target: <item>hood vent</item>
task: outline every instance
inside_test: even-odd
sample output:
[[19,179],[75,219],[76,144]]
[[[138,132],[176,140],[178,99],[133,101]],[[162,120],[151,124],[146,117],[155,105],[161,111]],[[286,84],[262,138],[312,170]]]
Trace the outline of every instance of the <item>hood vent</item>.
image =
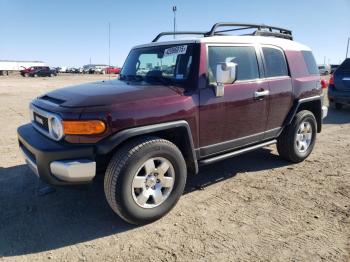
[[38,99],[44,100],[51,103],[58,105],[60,105],[65,102],[65,100],[59,99],[53,97],[47,96],[49,95],[45,95],[41,97]]

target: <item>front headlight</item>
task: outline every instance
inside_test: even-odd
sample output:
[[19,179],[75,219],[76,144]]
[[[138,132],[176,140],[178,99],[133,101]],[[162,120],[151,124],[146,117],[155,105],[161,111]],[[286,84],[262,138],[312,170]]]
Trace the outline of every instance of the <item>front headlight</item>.
[[50,120],[51,125],[50,132],[53,137],[57,140],[61,139],[63,136],[63,128],[61,120],[57,117],[55,116],[50,119]]

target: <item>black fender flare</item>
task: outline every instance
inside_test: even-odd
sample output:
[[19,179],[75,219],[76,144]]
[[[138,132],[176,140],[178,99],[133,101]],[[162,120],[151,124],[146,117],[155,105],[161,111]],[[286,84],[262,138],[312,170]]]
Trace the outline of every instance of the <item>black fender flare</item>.
[[323,99],[323,95],[318,95],[316,96],[309,97],[307,98],[303,98],[295,101],[292,107],[285,120],[284,125],[285,126],[290,125],[293,120],[299,109],[302,105],[307,103],[310,102],[316,101],[320,101],[320,106],[319,111],[320,109],[321,118],[316,120],[318,120],[318,128],[319,132],[321,130],[322,122],[322,111]]
[[109,153],[113,151],[117,147],[128,139],[142,135],[145,135],[159,132],[174,129],[182,129],[187,140],[188,144],[187,146],[189,151],[189,155],[190,159],[185,159],[192,164],[194,169],[193,172],[198,173],[198,164],[193,141],[192,134],[191,130],[187,121],[183,120],[175,121],[144,126],[136,127],[125,129],[114,134],[103,140],[96,145],[96,153],[100,155],[104,155]]

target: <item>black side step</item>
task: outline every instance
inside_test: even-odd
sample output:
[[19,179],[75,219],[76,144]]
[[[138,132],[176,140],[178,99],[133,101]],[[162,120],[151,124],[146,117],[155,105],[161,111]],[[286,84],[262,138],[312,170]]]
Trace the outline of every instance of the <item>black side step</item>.
[[212,164],[213,163],[219,161],[235,156],[252,151],[253,151],[260,148],[277,143],[277,140],[272,140],[259,144],[255,145],[245,148],[235,151],[224,154],[210,158],[202,160],[199,161],[199,164],[202,165]]

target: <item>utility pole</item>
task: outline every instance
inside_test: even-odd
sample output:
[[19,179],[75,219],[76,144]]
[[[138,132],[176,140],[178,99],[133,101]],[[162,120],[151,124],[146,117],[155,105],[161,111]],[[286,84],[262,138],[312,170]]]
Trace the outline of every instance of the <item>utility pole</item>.
[[327,64],[326,63],[326,56],[324,56],[324,60],[323,65]]
[[[108,66],[110,69],[110,21],[108,24],[108,29],[109,39],[108,42],[109,40],[108,45]],[[109,75],[109,80],[110,78],[110,73]],[[108,70],[110,70],[109,68]]]
[[348,53],[349,47],[350,37],[348,37],[347,46],[346,55],[345,59],[346,58],[348,57]]
[[173,6],[174,20],[173,28],[174,34],[173,36],[175,40],[176,25],[176,15],[177,7],[175,6]]

